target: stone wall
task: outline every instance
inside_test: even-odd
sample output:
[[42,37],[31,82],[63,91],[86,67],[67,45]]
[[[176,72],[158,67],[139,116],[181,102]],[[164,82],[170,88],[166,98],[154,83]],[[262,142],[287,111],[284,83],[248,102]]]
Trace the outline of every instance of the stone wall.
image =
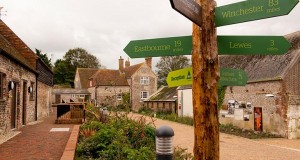
[[[36,76],[33,72],[29,71],[19,64],[15,62],[1,54],[0,57],[0,72],[5,74],[4,83],[4,98],[0,100],[0,134],[4,134],[11,130],[11,114],[12,100],[16,98],[16,109],[15,120],[17,129],[22,127],[22,123],[26,123],[30,122],[35,121],[35,102],[36,98],[34,93],[32,99],[28,92],[27,87],[32,83],[34,90],[36,85]],[[16,96],[13,96],[12,91],[8,91],[8,85],[9,81],[15,82]],[[25,122],[22,120],[25,119]]]
[[[157,78],[156,76],[150,68],[145,64],[132,76],[132,82],[130,82],[128,83],[133,85],[131,86],[132,92],[132,108],[134,111],[138,111],[138,109],[142,106],[143,102],[143,101],[141,98],[141,93],[142,91],[146,91],[150,94],[147,95],[149,96],[155,92],[157,91]],[[149,77],[149,84],[145,85],[142,85],[140,82],[141,77]]]
[[287,93],[294,95],[300,95],[300,63],[300,52],[299,54],[293,63],[292,67],[290,68],[288,68],[287,72],[284,78],[285,79],[285,83],[287,87]]
[[105,86],[100,86],[96,87],[96,92],[97,92],[95,96],[96,96],[97,101],[96,103],[100,106],[105,106],[107,105],[114,106],[118,105],[122,103],[122,100],[117,100],[115,96],[116,95],[124,93],[128,93],[130,91],[130,87],[128,86],[113,86],[109,87]]
[[[235,120],[234,117],[223,117],[220,113],[220,123],[225,124],[231,123],[239,127],[254,130],[254,124],[253,107],[261,107],[263,114],[263,132],[269,132],[282,135],[282,136],[287,137],[287,122],[286,124],[287,119],[286,115],[287,111],[287,102],[285,92],[282,81],[268,81],[270,82],[250,83],[245,86],[227,87],[227,88],[223,105],[227,105],[228,100],[235,100],[239,102],[243,101],[247,103],[247,102],[251,103],[252,107],[252,114],[249,115],[249,121]],[[271,97],[270,95],[275,95]]]
[[38,119],[49,116],[51,110],[52,110],[51,106],[52,98],[51,94],[52,92],[52,87],[48,85],[41,82],[38,82],[38,91],[37,108],[37,115]]

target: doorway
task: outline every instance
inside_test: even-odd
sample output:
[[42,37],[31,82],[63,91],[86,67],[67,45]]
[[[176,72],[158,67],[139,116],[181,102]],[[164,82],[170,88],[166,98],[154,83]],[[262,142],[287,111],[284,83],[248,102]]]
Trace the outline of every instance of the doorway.
[[27,116],[26,112],[27,108],[27,102],[26,104],[27,100],[27,83],[25,80],[23,83],[23,95],[22,110],[22,125],[26,125],[26,114]]
[[12,90],[11,108],[11,129],[15,129],[16,127],[16,119],[17,115],[16,117],[17,111],[17,102],[18,104],[17,90],[18,84],[14,82],[14,84],[15,84],[13,89]]

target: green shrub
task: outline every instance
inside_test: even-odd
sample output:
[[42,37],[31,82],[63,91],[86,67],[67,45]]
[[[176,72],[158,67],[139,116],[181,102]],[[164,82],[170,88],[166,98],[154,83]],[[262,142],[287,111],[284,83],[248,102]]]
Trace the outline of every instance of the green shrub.
[[83,159],[90,159],[113,160],[126,159],[139,160],[148,159],[150,160],[155,159],[155,129],[148,125],[146,125],[144,121],[137,122],[129,119],[123,116],[118,116],[120,117],[111,118],[109,122],[105,124],[96,121],[92,122],[86,124],[81,127],[81,131],[85,129],[93,129],[97,131],[96,134],[86,137],[84,135],[80,135],[79,142],[77,146],[76,153],[76,159],[80,160]]

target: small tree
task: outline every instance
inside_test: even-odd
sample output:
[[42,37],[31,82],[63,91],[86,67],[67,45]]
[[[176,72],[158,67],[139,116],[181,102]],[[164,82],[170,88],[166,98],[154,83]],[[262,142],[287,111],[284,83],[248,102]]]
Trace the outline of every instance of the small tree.
[[51,59],[49,58],[48,57],[46,53],[44,55],[41,50],[35,49],[36,53],[43,62],[51,69],[52,69],[53,65],[51,63]]
[[160,87],[162,85],[167,85],[166,80],[166,78],[169,72],[180,69],[188,67],[190,65],[189,60],[190,59],[185,56],[179,55],[181,56],[169,56],[161,57],[159,61],[156,65],[156,66],[158,69],[156,72],[158,76],[158,87]]

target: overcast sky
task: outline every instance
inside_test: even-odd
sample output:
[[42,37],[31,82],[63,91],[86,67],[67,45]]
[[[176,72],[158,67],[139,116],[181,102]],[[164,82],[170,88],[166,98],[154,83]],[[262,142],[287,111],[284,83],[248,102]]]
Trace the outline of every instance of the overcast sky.
[[[7,11],[6,16],[2,15],[1,19],[34,51],[35,48],[42,50],[43,53],[47,53],[49,58],[52,58],[53,62],[57,59],[61,59],[68,50],[76,47],[80,47],[85,49],[99,59],[103,65],[110,69],[118,69],[118,59],[121,55],[125,59],[129,58],[123,50],[131,40],[147,39],[169,37],[183,36],[192,34],[192,22],[171,8],[170,0],[0,0],[0,6],[4,7],[1,11]],[[295,32],[300,30],[300,4],[298,4],[289,15],[273,18],[232,25],[217,28],[218,35],[284,35]],[[217,0],[218,6],[239,2],[238,0]],[[144,59],[131,59],[131,64],[136,64],[145,60]],[[154,65],[160,58],[154,58]]]

